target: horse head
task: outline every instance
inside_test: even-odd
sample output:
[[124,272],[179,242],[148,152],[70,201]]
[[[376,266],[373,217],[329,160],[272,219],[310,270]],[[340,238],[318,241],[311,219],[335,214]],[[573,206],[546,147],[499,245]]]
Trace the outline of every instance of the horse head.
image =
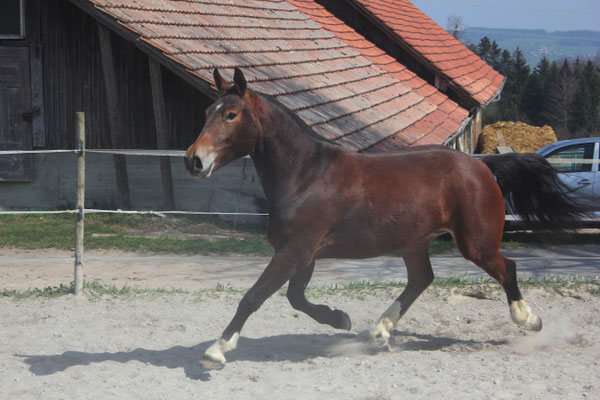
[[205,125],[195,141],[188,149],[185,156],[185,165],[192,176],[203,178],[207,178],[216,170],[234,160],[252,153],[260,133],[255,111],[257,96],[247,88],[247,83],[242,71],[236,68],[234,74],[234,81],[231,85],[222,78],[216,68],[213,73],[215,84],[220,96],[205,112]]

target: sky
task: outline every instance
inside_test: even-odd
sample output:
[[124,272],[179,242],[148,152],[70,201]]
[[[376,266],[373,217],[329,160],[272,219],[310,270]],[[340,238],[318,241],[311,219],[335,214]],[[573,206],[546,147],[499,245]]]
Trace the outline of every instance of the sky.
[[586,30],[600,31],[600,0],[519,0],[411,0],[413,4],[444,28],[446,28],[448,16],[453,14],[461,17],[468,27],[509,28],[532,29],[543,29],[547,31]]

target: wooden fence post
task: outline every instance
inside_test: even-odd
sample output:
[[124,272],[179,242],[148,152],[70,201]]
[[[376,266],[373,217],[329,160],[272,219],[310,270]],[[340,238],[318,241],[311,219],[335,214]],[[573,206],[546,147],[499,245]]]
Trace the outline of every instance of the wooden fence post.
[[76,129],[77,157],[76,167],[77,167],[76,187],[77,193],[77,200],[76,207],[78,211],[76,224],[75,245],[74,285],[74,294],[78,295],[82,292],[83,286],[83,261],[82,263],[84,248],[84,218],[85,196],[85,117],[83,112],[76,112]]
[[[119,107],[117,76],[114,63],[109,29],[97,21],[104,83],[105,88],[108,118],[112,148],[122,148],[123,125],[121,118],[121,111]],[[113,157],[119,202],[119,207],[123,209],[130,209],[130,196],[128,180],[126,159],[124,155],[116,154]]]
[[[157,149],[161,150],[165,150],[169,148],[168,126],[165,109],[162,81],[162,77],[160,64],[149,57],[149,64],[153,102],[156,131]],[[176,210],[174,197],[170,157],[160,157],[160,166],[162,186],[164,201],[165,210]]]

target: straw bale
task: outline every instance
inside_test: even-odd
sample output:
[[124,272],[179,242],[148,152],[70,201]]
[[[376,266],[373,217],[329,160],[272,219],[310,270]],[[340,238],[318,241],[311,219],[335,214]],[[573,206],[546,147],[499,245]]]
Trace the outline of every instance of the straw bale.
[[557,138],[552,128],[548,126],[540,127],[531,126],[521,122],[498,122],[493,124],[485,126],[479,139],[478,146],[479,152],[485,154],[493,154],[497,153],[497,146],[509,146],[513,148],[515,152],[520,153],[534,152],[539,149],[549,144],[556,142]]

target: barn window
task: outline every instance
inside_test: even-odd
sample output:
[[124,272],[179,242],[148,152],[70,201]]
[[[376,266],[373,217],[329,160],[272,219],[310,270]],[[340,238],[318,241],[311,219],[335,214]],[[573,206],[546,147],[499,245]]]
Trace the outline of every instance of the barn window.
[[24,5],[23,7],[24,0],[0,0],[0,39],[22,39],[25,37],[24,18]]

